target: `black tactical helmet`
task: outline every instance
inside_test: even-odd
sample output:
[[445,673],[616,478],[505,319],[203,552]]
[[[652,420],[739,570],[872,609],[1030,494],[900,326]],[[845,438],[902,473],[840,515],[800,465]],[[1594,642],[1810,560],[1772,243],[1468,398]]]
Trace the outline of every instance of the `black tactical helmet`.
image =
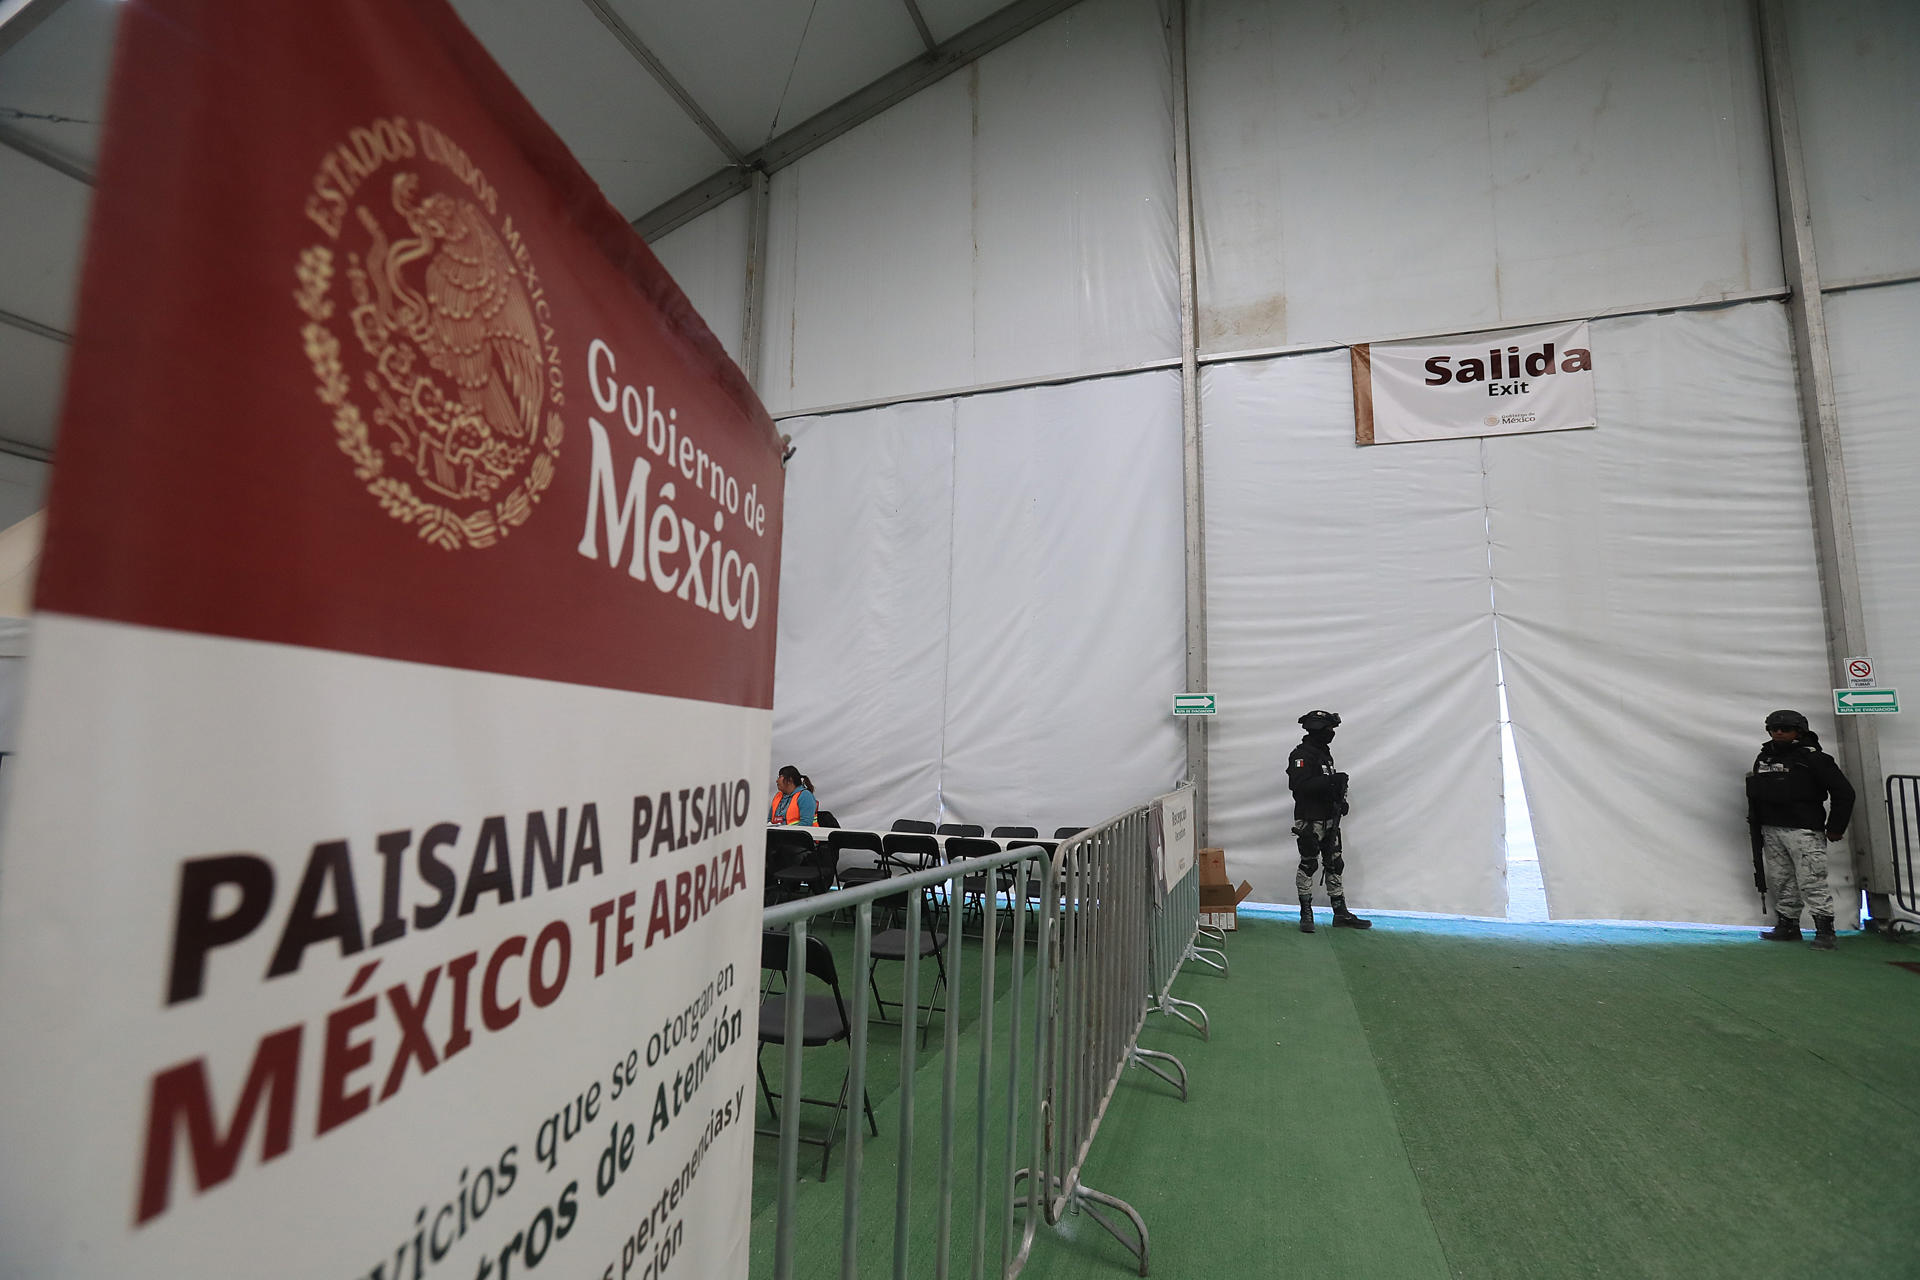
[[1766,717],[1765,728],[1770,732],[1777,729],[1788,729],[1804,732],[1810,728],[1807,718],[1799,712],[1791,710],[1778,710],[1771,713]]
[[1342,721],[1338,713],[1321,710],[1313,710],[1299,718],[1299,723],[1309,732],[1316,732],[1327,729],[1337,728]]

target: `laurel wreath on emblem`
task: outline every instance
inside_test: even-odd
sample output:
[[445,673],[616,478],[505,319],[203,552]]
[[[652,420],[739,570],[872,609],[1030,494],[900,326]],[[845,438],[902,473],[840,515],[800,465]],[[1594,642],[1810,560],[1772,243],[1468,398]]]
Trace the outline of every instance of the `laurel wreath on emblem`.
[[296,264],[295,302],[308,319],[300,331],[320,402],[331,410],[336,443],[382,509],[443,550],[488,547],[525,522],[552,481],[564,425],[558,413],[544,411],[544,347],[527,296],[505,247],[472,203],[437,193],[420,200],[416,176],[400,172],[391,179],[392,205],[414,234],[393,239],[364,204],[355,211],[369,236],[365,253],[347,253],[348,314],[358,346],[370,365],[361,378],[373,406],[370,423],[354,400],[341,341],[329,325],[335,314],[336,251],[322,244],[305,249]]

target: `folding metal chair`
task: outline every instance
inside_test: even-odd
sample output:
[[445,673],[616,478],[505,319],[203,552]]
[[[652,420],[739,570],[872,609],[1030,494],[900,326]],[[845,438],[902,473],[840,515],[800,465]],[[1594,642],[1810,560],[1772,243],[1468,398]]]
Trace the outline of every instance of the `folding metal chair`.
[[809,896],[832,887],[832,870],[830,862],[823,871],[815,840],[807,830],[798,827],[767,831],[765,885],[768,901],[782,901],[795,896]]
[[[945,934],[931,919],[936,902],[931,887],[922,888],[922,909],[917,951],[910,956],[907,928],[891,928],[873,935],[870,946],[869,982],[879,1014],[879,1021],[892,1023],[886,1012],[890,1003],[901,1007],[904,1021],[905,1006],[900,1002],[888,1002],[878,989],[876,973],[878,962],[917,963],[930,955],[935,959],[937,971],[934,986],[928,991],[927,1003],[917,1007],[925,1016],[920,1021],[920,1044],[924,1049],[933,1013],[946,1013],[944,1004],[936,1002],[936,996],[946,990],[947,982],[943,950]],[[904,912],[907,906],[907,890],[875,900],[875,906]]]
[[[969,874],[962,878],[963,915],[970,910],[984,913],[987,894],[1005,890],[1011,881],[1003,869],[996,886],[989,888],[990,874],[985,871]],[[945,855],[949,863],[956,863],[966,859],[988,856],[999,852],[999,845],[994,841],[976,837],[954,836],[946,840]]]
[[[830,995],[799,993],[803,1001],[801,1048],[805,1049],[850,1039],[850,1026],[832,952],[820,938],[809,935],[806,939],[805,965],[807,977],[827,984]],[[832,1107],[834,1115],[825,1138],[801,1136],[800,1142],[824,1146],[821,1179],[825,1181],[833,1145],[837,1141],[840,1123],[846,1108],[850,1065],[835,1100],[801,1097],[799,1103]],[[760,1007],[758,1037],[760,1048],[770,1044],[785,1045],[786,1002],[796,993],[765,996]],[[763,931],[762,970],[786,974],[790,957],[790,935],[786,931]],[[784,1100],[781,1094],[773,1092],[757,1051],[756,1067],[762,1092],[773,1120],[778,1123],[777,1100]],[[869,1096],[863,1088],[863,1106],[873,1135],[878,1133]],[[760,1136],[779,1137],[778,1130],[755,1130]]]

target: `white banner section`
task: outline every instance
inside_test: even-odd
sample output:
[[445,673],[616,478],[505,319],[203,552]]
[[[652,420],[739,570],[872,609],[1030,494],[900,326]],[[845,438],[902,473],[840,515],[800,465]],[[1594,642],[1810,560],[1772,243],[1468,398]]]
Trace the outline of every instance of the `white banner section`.
[[0,909],[0,1078],[7,1092],[0,1142],[0,1275],[519,1277],[745,1276],[751,1164],[763,805],[769,710],[42,614],[26,720],[33,750],[20,756]]
[[1454,336],[1445,339],[1357,345],[1352,348],[1356,443],[1366,445],[1594,428],[1598,422],[1587,321],[1569,324]]
[[1194,790],[1188,786],[1155,799],[1154,808],[1155,826],[1153,832],[1158,860],[1161,892],[1179,883],[1192,867],[1196,857],[1196,826],[1194,818]]

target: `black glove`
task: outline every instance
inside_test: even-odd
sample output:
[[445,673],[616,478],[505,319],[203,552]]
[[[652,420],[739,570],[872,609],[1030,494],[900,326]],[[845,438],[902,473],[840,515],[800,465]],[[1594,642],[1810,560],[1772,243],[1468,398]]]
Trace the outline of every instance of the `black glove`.
[[1339,803],[1340,814],[1345,817],[1350,811],[1349,802],[1343,799]]
[[1337,772],[1332,775],[1338,792],[1343,796],[1347,791],[1349,782],[1348,775],[1343,772]]

